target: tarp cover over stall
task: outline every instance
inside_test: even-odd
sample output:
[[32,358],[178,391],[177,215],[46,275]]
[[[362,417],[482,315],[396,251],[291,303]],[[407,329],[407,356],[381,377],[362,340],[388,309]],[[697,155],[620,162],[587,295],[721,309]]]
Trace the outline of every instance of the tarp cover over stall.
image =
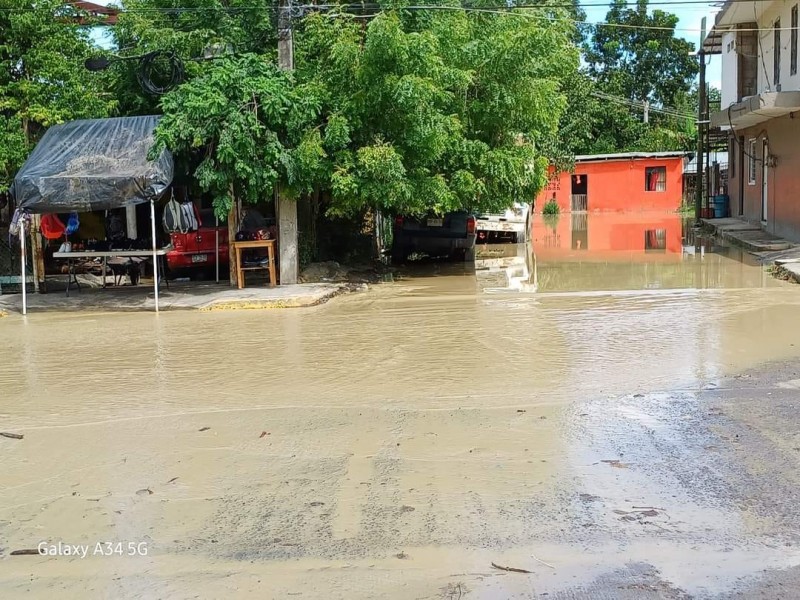
[[136,116],[119,118],[75,121],[49,128],[16,176],[11,190],[19,207],[34,213],[88,212],[95,210],[107,210],[140,203],[160,197],[173,179],[173,161],[170,153],[165,151],[154,161],[148,161],[148,154],[154,143],[154,129],[158,122],[159,116]]

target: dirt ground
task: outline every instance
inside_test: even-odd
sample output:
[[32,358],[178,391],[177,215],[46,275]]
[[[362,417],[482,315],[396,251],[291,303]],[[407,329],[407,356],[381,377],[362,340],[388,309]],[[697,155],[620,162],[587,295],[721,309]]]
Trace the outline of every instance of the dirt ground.
[[[537,254],[537,282],[503,292],[493,275],[489,289],[481,283],[485,264],[408,267],[402,279],[308,309],[193,313],[49,313],[27,317],[11,314],[0,323],[0,431],[24,435],[23,439],[0,437],[0,596],[11,598],[390,598],[705,599],[796,598],[800,596],[800,429],[797,425],[800,406],[800,288],[763,275],[763,268],[721,251],[681,258],[669,268],[651,254],[589,266],[585,257]],[[10,554],[41,545],[56,556]]]

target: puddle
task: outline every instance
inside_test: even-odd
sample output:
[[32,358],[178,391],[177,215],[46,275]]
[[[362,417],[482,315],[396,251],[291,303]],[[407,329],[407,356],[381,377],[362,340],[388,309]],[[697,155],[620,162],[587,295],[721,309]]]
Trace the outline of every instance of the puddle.
[[[4,484],[0,492],[0,585],[10,592],[50,598],[56,589],[113,596],[252,595],[267,588],[276,598],[303,592],[310,597],[523,597],[585,583],[632,562],[651,565],[680,589],[724,591],[732,578],[797,564],[798,556],[774,541],[768,525],[728,497],[732,493],[709,473],[721,467],[707,450],[722,443],[699,435],[698,392],[720,377],[776,360],[799,357],[800,293],[727,248],[693,240],[678,215],[590,215],[582,220],[563,214],[555,225],[536,219],[533,245],[481,248],[475,265],[433,263],[403,268],[394,282],[308,310],[42,315],[5,318],[0,326],[0,430],[24,433],[24,440],[0,439]],[[75,559],[6,556],[9,550],[34,547],[41,540],[78,544],[109,540],[148,542],[149,556]],[[535,571],[535,577],[493,569],[490,562]],[[620,521],[637,505],[666,509]],[[786,375],[782,388],[796,389],[797,376]]]

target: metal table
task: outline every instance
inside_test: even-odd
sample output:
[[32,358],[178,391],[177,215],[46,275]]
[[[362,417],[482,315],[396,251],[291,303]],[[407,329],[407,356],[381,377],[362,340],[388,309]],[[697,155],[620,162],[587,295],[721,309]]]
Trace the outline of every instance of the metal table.
[[67,260],[69,269],[66,293],[68,297],[71,285],[73,282],[80,292],[80,285],[73,267],[76,259],[85,259],[102,258],[103,287],[106,287],[105,279],[106,275],[108,258],[118,257],[137,258],[150,258],[155,254],[157,258],[157,263],[155,266],[155,278],[157,286],[160,287],[160,282],[164,281],[169,289],[169,285],[165,275],[164,257],[171,250],[167,248],[154,250],[147,250],[89,251],[63,252],[54,252],[53,258]]

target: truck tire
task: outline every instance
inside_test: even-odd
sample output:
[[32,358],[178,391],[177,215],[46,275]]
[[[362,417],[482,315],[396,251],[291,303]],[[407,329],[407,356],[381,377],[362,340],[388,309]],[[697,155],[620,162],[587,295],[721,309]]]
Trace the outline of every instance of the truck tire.
[[476,250],[474,246],[472,248],[466,249],[456,249],[451,252],[451,259],[455,261],[462,262],[475,262]]
[[391,253],[391,264],[400,264],[405,262],[408,257],[409,253],[408,249],[401,246],[392,246]]

